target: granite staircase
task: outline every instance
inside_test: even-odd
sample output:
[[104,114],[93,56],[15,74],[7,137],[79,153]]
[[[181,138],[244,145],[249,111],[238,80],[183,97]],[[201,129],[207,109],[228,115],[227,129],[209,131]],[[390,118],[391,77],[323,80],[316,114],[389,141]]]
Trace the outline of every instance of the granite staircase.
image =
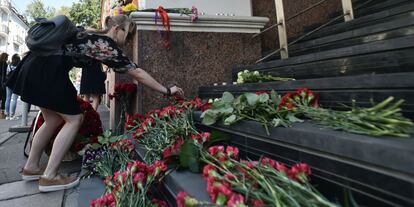
[[[257,64],[234,68],[232,82],[237,80],[237,73],[245,69],[258,71],[276,76],[296,78],[296,81],[259,83],[235,85],[204,86],[199,88],[199,96],[205,99],[221,97],[223,92],[228,91],[236,95],[248,92],[275,90],[281,94],[294,91],[299,88],[310,88],[320,95],[320,102],[323,107],[343,109],[343,104],[350,106],[355,99],[358,106],[371,106],[373,102],[377,103],[392,95],[397,99],[404,99],[403,112],[405,116],[414,120],[414,0],[374,0],[356,12],[356,19],[349,22],[338,22],[321,30],[289,48],[291,58],[283,60],[274,60]],[[344,204],[343,194],[351,194],[354,201],[361,206],[414,206],[414,136],[407,139],[388,137],[373,137],[322,128],[311,121],[295,124],[290,128],[272,128],[269,136],[259,123],[246,121],[230,126],[219,124],[208,126],[201,125],[200,112],[196,112],[195,116],[200,128],[207,131],[216,130],[226,133],[232,138],[231,142],[242,150],[244,156],[253,159],[265,155],[286,163],[307,162],[313,169],[313,182],[322,193],[331,199]],[[354,2],[359,5],[367,0]]]

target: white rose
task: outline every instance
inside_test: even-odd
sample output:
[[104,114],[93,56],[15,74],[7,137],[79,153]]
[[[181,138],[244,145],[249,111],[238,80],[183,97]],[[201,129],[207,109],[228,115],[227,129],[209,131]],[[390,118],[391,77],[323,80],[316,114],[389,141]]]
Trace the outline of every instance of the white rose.
[[237,80],[237,83],[241,84],[245,82],[244,81],[243,77],[239,77]]
[[219,98],[215,98],[214,101],[215,102],[217,102],[221,100]]
[[254,71],[254,73],[253,74],[258,76],[259,75],[260,75],[259,71]]
[[213,103],[213,99],[209,99],[208,102],[209,103]]
[[239,77],[244,73],[240,72],[237,74],[238,76]]
[[245,70],[242,72],[246,73],[249,73],[249,70]]

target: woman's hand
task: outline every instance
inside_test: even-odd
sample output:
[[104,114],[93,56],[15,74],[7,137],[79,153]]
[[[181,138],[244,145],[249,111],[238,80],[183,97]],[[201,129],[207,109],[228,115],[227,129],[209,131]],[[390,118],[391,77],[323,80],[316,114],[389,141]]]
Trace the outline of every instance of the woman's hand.
[[170,88],[171,92],[171,95],[173,95],[177,94],[181,96],[185,95],[184,94],[184,91],[180,88],[176,86],[174,86]]

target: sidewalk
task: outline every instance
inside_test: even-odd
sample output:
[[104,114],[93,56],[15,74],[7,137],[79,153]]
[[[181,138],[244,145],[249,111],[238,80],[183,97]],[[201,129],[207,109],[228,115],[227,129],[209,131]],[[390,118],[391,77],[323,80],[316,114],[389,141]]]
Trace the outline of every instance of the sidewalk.
[[[19,172],[26,162],[26,159],[23,154],[24,143],[28,133],[12,133],[8,132],[9,128],[12,126],[20,125],[21,120],[12,121],[1,119],[0,122],[0,207],[18,207],[22,206],[29,207],[78,207],[79,188],[69,189],[69,190],[46,193],[40,193],[38,189],[38,185],[36,181],[26,182],[28,181],[22,181]],[[76,161],[61,163],[60,172],[66,174],[79,174],[81,165],[81,160]],[[99,112],[102,114],[103,123],[107,122],[108,117],[107,108],[101,104]],[[46,165],[48,156],[44,155],[41,160],[41,165]],[[37,113],[35,112],[31,112],[28,119],[29,124]],[[21,109],[22,107],[17,106]],[[17,114],[22,114],[18,112]]]

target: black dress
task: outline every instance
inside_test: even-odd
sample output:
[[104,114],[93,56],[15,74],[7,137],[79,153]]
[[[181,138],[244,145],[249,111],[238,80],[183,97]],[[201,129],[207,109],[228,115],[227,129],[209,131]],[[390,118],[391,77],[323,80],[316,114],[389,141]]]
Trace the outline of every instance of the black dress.
[[100,62],[96,62],[96,63],[92,65],[89,67],[85,67],[82,69],[82,73],[80,87],[80,94],[85,95],[87,95],[92,94],[101,95],[106,93],[105,86],[106,75],[102,70],[102,66]]
[[11,88],[15,94],[20,95],[22,101],[44,108],[49,109],[64,114],[73,115],[82,113],[77,102],[77,93],[75,88],[69,78],[69,71],[74,67],[88,67],[98,62],[106,65],[111,68],[116,72],[125,72],[128,70],[135,69],[136,65],[127,57],[111,38],[105,36],[89,34],[80,38],[74,38],[70,43],[65,45],[65,55],[57,55],[44,57],[35,55],[30,53],[22,60],[16,68],[16,71],[7,82],[7,86]]

